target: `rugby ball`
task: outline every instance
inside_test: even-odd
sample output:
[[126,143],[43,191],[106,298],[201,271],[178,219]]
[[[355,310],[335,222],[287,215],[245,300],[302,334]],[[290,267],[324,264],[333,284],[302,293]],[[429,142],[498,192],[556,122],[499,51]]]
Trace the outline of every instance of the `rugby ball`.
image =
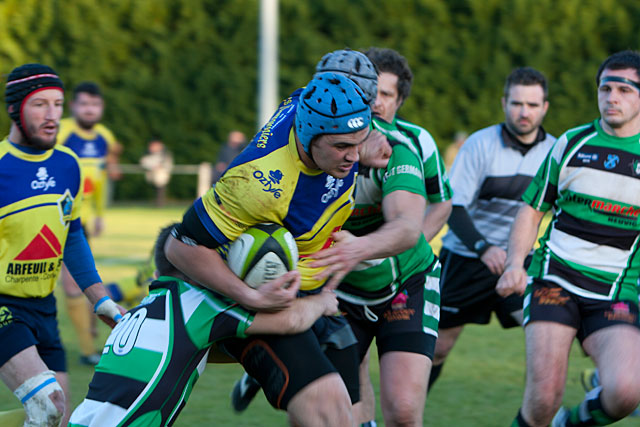
[[297,265],[298,255],[297,245],[292,235],[286,228],[274,223],[261,223],[249,228],[231,244],[227,253],[227,263],[231,270],[246,283],[253,288],[257,288],[264,284],[277,278],[288,271],[295,269]]

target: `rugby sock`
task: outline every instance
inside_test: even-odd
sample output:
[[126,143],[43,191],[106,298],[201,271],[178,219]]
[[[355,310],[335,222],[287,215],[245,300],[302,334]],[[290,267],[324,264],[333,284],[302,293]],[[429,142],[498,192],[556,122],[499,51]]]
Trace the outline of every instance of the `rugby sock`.
[[523,417],[521,413],[521,409],[520,408],[516,417],[513,421],[511,425],[511,427],[531,427],[525,420]]
[[433,365],[431,369],[428,386],[428,390],[431,390],[430,389],[440,375],[444,363],[437,365]]
[[365,422],[360,424],[360,427],[377,427],[377,424],[375,420],[370,420],[372,421]]
[[91,355],[95,353],[95,349],[93,343],[93,338],[91,332],[91,310],[83,294],[76,296],[70,296],[66,295],[66,302],[69,316],[74,326],[78,339],[81,355],[86,356]]
[[575,407],[571,408],[569,420],[567,421],[566,426],[602,426],[611,424],[619,419],[615,418],[606,413],[600,398],[602,387],[598,386],[586,394],[585,400]]

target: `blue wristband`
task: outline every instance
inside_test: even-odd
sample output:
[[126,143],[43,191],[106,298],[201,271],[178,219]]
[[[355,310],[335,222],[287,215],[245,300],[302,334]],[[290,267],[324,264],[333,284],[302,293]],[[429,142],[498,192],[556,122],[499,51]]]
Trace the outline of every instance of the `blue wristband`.
[[99,306],[106,301],[110,299],[110,297],[108,296],[103,296],[99,301],[98,300],[94,306],[94,313],[96,313]]

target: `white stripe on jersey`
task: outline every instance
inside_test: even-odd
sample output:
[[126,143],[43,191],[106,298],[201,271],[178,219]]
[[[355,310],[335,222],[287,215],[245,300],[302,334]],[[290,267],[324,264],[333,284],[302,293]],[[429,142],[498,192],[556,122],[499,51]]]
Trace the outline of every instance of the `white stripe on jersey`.
[[141,327],[135,344],[135,348],[158,352],[166,352],[170,343],[166,342],[167,332],[169,326],[167,321],[158,319],[146,318]]
[[547,245],[554,255],[564,260],[580,265],[585,265],[584,262],[588,261],[588,267],[615,274],[617,274],[627,266],[628,259],[630,251],[593,243],[579,238],[559,230],[554,227],[551,232]]
[[640,205],[640,194],[627,190],[637,184],[637,178],[613,173],[607,171],[583,167],[565,167],[561,173],[559,181],[562,185],[559,191],[567,189],[577,193],[590,195],[586,197],[595,197],[635,205]]
[[127,414],[125,409],[108,402],[101,402],[85,398],[73,412],[69,421],[71,423],[83,426],[102,427],[110,427],[118,424]]

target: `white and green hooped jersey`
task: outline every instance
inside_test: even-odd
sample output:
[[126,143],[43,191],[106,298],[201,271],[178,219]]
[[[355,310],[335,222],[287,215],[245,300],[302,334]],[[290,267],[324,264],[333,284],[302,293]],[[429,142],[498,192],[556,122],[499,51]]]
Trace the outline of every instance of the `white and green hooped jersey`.
[[597,120],[592,123],[569,130],[559,138],[539,170],[534,180],[523,196],[524,201],[540,212],[555,208],[554,217],[540,241],[540,248],[536,250],[529,271],[531,276],[552,281],[573,293],[584,297],[602,300],[639,300],[637,287],[640,274],[639,238],[640,233],[640,134],[632,137],[621,138],[606,134]]
[[[433,143],[426,162],[412,140],[402,131],[392,129],[388,123],[382,123],[386,128],[385,133],[394,147],[387,169],[363,169],[357,178],[356,205],[352,214],[343,227],[355,235],[363,235],[374,231],[384,224],[382,205],[383,197],[397,190],[402,190],[417,194],[434,201],[443,201],[450,198],[451,192],[437,149]],[[432,334],[436,335],[440,304],[439,283],[440,265],[430,246],[422,235],[414,247],[395,256],[362,262],[350,273],[344,279],[337,291],[338,297],[347,302],[359,305],[376,305],[392,299],[401,288],[403,282],[413,275],[428,270],[427,274],[437,280],[426,279],[425,284],[425,322]],[[434,177],[425,181],[425,162],[433,167]]]
[[127,313],[123,319],[113,330],[107,340],[86,397],[73,413],[69,426],[160,426],[171,425],[186,402],[195,383],[204,369],[211,343],[221,339],[231,337],[246,337],[245,332],[253,320],[253,314],[220,296],[171,277],[161,277],[150,286],[150,294],[136,307]]
[[395,117],[392,123],[388,123],[377,117],[373,117],[373,122],[374,128],[393,140],[409,144],[422,161],[425,186],[428,202],[435,203],[446,201],[452,199],[452,190],[443,161],[435,141],[431,135],[426,129],[405,120]]

